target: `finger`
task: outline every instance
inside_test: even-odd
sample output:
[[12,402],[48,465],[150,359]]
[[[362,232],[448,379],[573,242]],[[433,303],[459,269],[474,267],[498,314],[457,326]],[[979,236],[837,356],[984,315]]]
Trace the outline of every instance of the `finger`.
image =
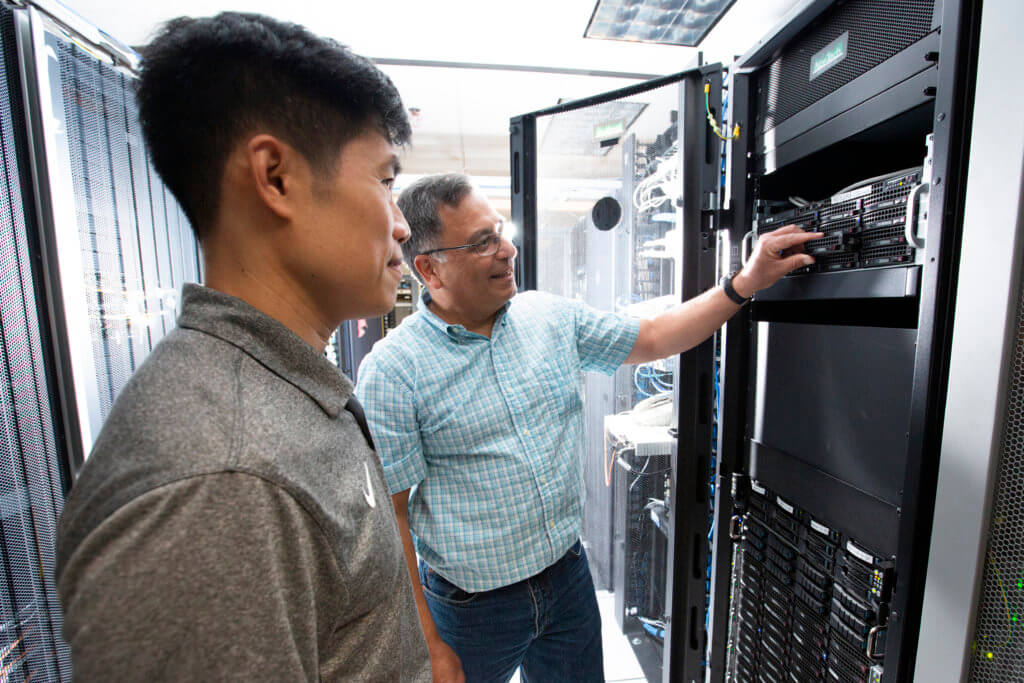
[[763,234],[759,239],[764,239],[775,235],[779,235],[791,233],[801,230],[802,229],[793,224],[788,224],[784,226]]
[[815,258],[809,255],[800,253],[802,254],[795,254],[786,258],[781,261],[781,265],[785,268],[785,272],[788,273],[799,268],[811,265],[815,263]]
[[775,236],[769,241],[764,244],[765,249],[775,252],[779,252],[797,245],[801,245],[807,242],[824,237],[824,233],[814,232],[804,232],[798,229],[797,232],[788,233]]
[[786,249],[781,252],[780,256],[784,258],[800,253],[805,253],[805,247],[803,244],[799,244],[792,247]]

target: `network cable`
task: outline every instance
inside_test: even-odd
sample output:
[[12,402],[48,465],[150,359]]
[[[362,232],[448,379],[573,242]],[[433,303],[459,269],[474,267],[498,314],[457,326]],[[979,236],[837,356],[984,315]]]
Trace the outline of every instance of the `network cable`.
[[740,127],[739,122],[735,124],[732,135],[727,135],[721,131],[726,130],[724,125],[720,126],[710,109],[709,95],[710,93],[710,82],[705,82],[704,87],[706,116],[712,131],[721,139],[727,141],[737,139],[740,135]]

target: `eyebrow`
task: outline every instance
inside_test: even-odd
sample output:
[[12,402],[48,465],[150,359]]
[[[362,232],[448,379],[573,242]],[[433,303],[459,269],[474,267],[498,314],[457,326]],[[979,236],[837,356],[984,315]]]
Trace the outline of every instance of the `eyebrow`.
[[493,226],[488,226],[488,227],[479,229],[472,234],[469,239],[470,244],[477,242],[485,236],[489,234],[497,234]]

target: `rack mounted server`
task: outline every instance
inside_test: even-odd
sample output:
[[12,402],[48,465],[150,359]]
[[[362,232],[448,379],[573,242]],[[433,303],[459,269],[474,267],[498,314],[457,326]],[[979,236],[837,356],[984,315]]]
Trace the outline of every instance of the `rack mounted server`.
[[805,249],[815,257],[816,263],[794,271],[789,277],[814,273],[825,273],[914,263],[922,242],[917,235],[919,231],[917,206],[927,185],[923,183],[921,168],[888,175],[883,178],[856,185],[824,200],[793,208],[779,209],[777,204],[761,202],[754,230],[757,236],[790,224],[810,232],[823,232],[825,237],[807,243]]

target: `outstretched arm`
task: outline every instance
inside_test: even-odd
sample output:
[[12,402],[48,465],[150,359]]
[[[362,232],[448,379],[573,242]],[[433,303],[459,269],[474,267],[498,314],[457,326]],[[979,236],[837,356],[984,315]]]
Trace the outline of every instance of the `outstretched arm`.
[[[729,299],[720,286],[717,285],[702,294],[678,305],[653,318],[641,321],[639,334],[632,350],[625,362],[629,364],[642,363],[682,353],[698,345],[710,336],[739,310],[740,306]],[[733,285],[738,294],[746,298],[760,290],[771,286],[782,277],[793,270],[814,263],[813,257],[803,252],[803,246],[807,241],[820,238],[823,234],[806,232],[795,226],[790,225],[765,234],[759,238],[753,255],[741,272],[733,278]]]

